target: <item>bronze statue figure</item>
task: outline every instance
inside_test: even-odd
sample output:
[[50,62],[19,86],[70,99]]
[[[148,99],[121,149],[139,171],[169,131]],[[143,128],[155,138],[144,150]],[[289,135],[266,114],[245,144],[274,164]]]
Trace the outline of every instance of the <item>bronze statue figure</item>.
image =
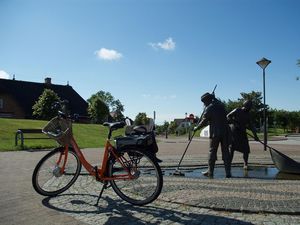
[[259,140],[257,136],[255,127],[252,122],[250,114],[250,111],[252,107],[252,100],[248,100],[243,103],[243,107],[234,109],[234,110],[230,112],[227,116],[228,121],[230,125],[231,133],[231,141],[229,149],[230,149],[230,161],[232,162],[235,150],[240,152],[243,153],[244,167],[245,170],[249,169],[248,168],[248,161],[250,150],[249,143],[246,130],[247,128],[252,131],[255,140]]
[[209,93],[205,93],[201,98],[201,100],[206,107],[202,119],[199,123],[194,129],[195,131],[204,127],[208,125],[210,126],[210,135],[209,133],[210,143],[208,159],[208,170],[202,174],[213,179],[215,163],[217,159],[217,152],[219,144],[221,145],[222,157],[224,163],[226,175],[227,179],[231,177],[231,167],[230,156],[228,147],[229,143],[229,134],[230,130],[226,116],[226,111],[223,103],[216,99],[214,95]]

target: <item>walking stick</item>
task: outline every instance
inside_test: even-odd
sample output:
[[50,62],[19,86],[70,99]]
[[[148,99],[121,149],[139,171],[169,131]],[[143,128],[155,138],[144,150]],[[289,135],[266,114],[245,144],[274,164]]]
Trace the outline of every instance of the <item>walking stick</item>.
[[[183,159],[187,151],[190,144],[191,143],[194,136],[196,132],[194,131],[187,145],[183,154],[175,171],[173,174],[173,175],[178,176],[184,176],[184,172],[183,174],[180,170],[180,166]],[[199,123],[196,125],[198,126],[202,119],[204,113],[206,109],[206,105],[205,108],[204,108],[199,120]],[[215,90],[217,86],[216,84],[212,92],[213,96],[215,91]]]
[[175,171],[173,174],[173,175],[178,176],[184,176],[184,173],[181,172],[179,168],[180,168],[181,163],[186,153],[189,146],[192,141],[193,138],[195,134],[195,131],[194,131],[190,139],[190,141],[189,141],[183,154]]

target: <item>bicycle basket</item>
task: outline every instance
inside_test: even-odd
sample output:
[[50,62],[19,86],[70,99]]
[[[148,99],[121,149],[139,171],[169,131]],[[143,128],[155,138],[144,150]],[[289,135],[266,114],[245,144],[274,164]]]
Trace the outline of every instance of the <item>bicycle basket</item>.
[[70,143],[70,141],[72,134],[72,130],[71,121],[65,119],[61,119],[57,117],[55,117],[49,121],[43,129],[43,133],[47,134],[50,138],[54,139],[61,145],[66,145]]

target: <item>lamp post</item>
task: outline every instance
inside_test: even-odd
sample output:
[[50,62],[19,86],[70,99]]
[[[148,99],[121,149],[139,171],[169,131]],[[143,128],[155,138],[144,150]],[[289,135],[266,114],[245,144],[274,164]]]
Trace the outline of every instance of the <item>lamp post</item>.
[[185,114],[185,121],[184,119],[185,123],[185,127],[186,131],[185,129],[186,133],[187,135],[188,133],[187,134],[188,130],[188,127],[187,120],[188,122],[187,117],[187,111]]
[[271,62],[271,61],[265,58],[262,58],[262,59],[256,62],[263,70],[263,102],[264,106],[263,111],[264,130],[264,149],[266,152],[267,140],[267,129],[266,112],[266,106],[265,89],[265,69]]

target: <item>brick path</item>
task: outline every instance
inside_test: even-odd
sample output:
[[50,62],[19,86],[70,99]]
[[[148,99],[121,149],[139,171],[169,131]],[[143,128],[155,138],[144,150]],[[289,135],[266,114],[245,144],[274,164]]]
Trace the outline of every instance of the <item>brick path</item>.
[[[244,178],[238,178],[226,179],[222,178],[210,179],[198,179],[183,177],[164,176],[164,189],[158,199],[153,203],[143,207],[133,206],[123,201],[109,189],[105,191],[98,207],[93,206],[102,184],[87,176],[80,176],[74,185],[66,192],[54,198],[46,198],[35,193],[31,185],[31,177],[33,169],[38,161],[47,152],[43,151],[25,152],[0,152],[0,189],[1,193],[0,200],[0,224],[6,225],[11,224],[105,224],[243,224],[290,224],[300,224],[300,192],[299,188],[300,180],[291,180],[287,181],[279,180]],[[186,140],[177,139],[159,142],[159,157],[163,159],[162,167],[176,166],[187,143]],[[202,166],[207,164],[207,141],[195,139],[191,145],[183,162],[182,166]],[[252,151],[249,159],[250,165],[265,164],[272,164],[269,153],[262,151],[261,145],[251,144]],[[290,145],[285,143],[271,145],[300,162],[299,145]],[[99,149],[89,149],[84,152],[88,152],[88,159],[93,161],[98,158]],[[242,162],[241,154],[236,154],[233,162],[237,165]]]

